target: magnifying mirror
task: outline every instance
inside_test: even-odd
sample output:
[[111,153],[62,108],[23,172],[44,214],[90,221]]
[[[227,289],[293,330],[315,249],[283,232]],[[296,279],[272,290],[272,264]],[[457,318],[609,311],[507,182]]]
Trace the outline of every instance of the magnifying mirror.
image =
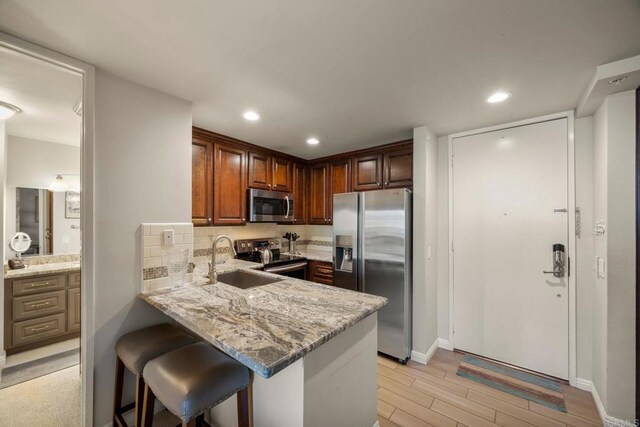
[[12,238],[9,243],[10,248],[16,253],[17,257],[16,259],[9,260],[9,267],[12,269],[17,269],[24,268],[25,266],[21,259],[21,255],[29,249],[32,243],[31,239],[27,233],[21,232],[17,232]]

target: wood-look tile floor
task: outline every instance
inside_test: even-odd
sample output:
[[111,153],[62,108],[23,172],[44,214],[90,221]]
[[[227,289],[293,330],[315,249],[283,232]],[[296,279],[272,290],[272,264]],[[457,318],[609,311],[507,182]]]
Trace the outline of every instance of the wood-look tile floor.
[[377,411],[380,427],[422,427],[426,426],[441,427],[483,426],[524,427],[536,426],[545,427],[569,426],[573,427],[602,426],[595,404],[590,393],[568,386],[563,386],[567,413],[559,412],[538,404],[467,379],[457,376],[456,372],[463,355],[455,352],[438,349],[430,361],[426,366],[410,361],[405,367],[393,360],[378,355],[378,392]]

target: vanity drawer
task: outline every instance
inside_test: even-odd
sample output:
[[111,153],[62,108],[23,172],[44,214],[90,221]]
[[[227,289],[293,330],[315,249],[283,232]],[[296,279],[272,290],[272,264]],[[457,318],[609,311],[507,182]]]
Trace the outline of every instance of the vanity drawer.
[[13,337],[12,342],[13,346],[23,345],[64,334],[65,332],[65,313],[61,313],[55,315],[13,323]]
[[80,287],[81,281],[81,274],[82,273],[78,272],[76,273],[72,273],[68,275],[68,284],[70,288]]
[[16,321],[24,320],[35,317],[40,317],[56,313],[65,311],[66,305],[65,290],[53,292],[17,297],[13,298],[13,320]]
[[13,280],[13,296],[27,295],[44,292],[64,289],[66,284],[66,275],[58,275],[56,276],[45,276],[41,277],[17,280]]

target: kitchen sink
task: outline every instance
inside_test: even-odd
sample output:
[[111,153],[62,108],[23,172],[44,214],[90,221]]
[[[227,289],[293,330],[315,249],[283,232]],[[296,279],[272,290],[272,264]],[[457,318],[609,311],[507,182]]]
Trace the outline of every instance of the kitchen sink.
[[238,270],[230,272],[217,274],[217,282],[233,286],[242,289],[246,289],[278,282],[285,279],[266,277],[246,272],[242,270]]

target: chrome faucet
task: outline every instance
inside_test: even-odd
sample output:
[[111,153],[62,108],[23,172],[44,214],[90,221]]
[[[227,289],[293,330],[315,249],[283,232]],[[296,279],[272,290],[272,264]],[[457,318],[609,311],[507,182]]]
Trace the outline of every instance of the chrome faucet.
[[209,263],[209,284],[217,284],[216,260],[217,246],[218,242],[222,239],[227,239],[228,241],[234,256],[238,254],[237,253],[233,245],[232,239],[227,235],[220,235],[216,237],[211,236],[212,243],[211,252],[211,259]]

